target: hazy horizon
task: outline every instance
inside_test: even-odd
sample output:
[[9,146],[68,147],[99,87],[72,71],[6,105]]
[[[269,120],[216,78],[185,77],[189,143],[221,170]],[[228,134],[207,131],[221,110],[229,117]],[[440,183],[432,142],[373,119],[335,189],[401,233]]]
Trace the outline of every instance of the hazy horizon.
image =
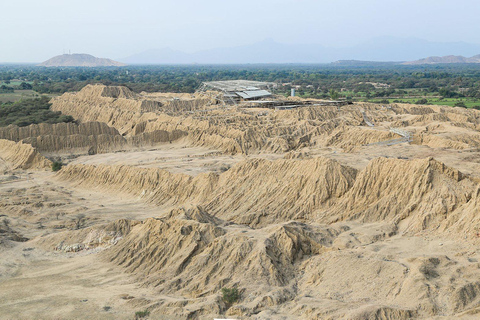
[[87,53],[99,57],[119,59],[151,49],[170,48],[188,53],[217,48],[249,45],[268,39],[284,44],[312,44],[335,48],[350,47],[378,37],[416,38],[436,42],[463,42],[480,45],[480,36],[472,25],[480,8],[479,2],[460,0],[453,6],[450,1],[387,1],[369,0],[360,2],[347,0],[333,2],[306,0],[283,0],[243,1],[241,6],[219,0],[195,1],[140,1],[134,2],[105,0],[101,1],[84,0],[81,6],[57,0],[44,1],[20,0],[0,4],[0,9],[7,14],[0,21],[3,32],[0,36],[0,42],[4,50],[0,51],[0,62],[40,62],[63,53]]

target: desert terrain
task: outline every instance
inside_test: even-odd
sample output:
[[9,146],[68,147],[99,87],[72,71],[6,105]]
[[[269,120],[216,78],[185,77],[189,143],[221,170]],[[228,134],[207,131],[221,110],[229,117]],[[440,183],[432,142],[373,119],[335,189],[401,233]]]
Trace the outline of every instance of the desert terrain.
[[[213,93],[200,95],[155,93],[135,93],[124,87],[89,85],[80,91],[53,98],[51,109],[76,118],[76,123],[42,124],[19,127],[11,125],[0,130],[0,319],[134,319],[136,312],[148,311],[148,319],[480,319],[480,110],[427,105],[353,103],[345,106],[309,105],[285,111],[246,105],[218,106]],[[236,288],[239,294],[234,302],[226,302],[221,291]],[[55,173],[51,169],[53,161],[62,161],[64,167]]]

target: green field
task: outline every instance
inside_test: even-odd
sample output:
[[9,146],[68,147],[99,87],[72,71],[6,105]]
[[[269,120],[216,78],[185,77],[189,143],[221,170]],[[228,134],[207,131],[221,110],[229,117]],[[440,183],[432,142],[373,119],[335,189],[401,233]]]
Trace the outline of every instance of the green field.
[[5,83],[7,82],[0,81],[0,87],[1,85],[12,86],[17,86],[19,85],[23,82],[30,84],[34,83],[31,81],[10,81],[10,83]]
[[[462,102],[467,106],[465,107],[471,108],[475,106],[480,106],[480,102],[478,99],[460,98],[445,98],[443,99],[426,97],[424,98],[428,100],[428,104],[434,105],[455,106],[456,103]],[[415,104],[419,100],[423,98],[417,97],[415,98],[404,98],[386,99],[391,103],[408,103]],[[379,99],[375,99],[376,102]]]
[[39,94],[32,90],[16,90],[12,93],[1,93],[0,96],[0,103],[13,102],[23,99],[38,97],[40,96]]

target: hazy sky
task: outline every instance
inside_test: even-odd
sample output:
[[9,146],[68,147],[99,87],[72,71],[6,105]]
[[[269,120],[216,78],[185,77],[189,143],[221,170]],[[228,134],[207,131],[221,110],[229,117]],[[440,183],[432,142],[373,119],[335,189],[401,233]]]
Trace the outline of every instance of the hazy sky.
[[480,43],[479,23],[480,1],[476,0],[262,0],[241,0],[237,1],[219,0],[86,0],[79,1],[58,0],[0,0],[0,62],[39,62],[69,50],[73,53],[89,53],[99,57],[122,58],[148,49],[168,47],[189,52],[218,47],[250,44],[269,38],[282,43],[312,43],[338,47],[352,45],[379,36],[414,37],[441,42],[460,41]]

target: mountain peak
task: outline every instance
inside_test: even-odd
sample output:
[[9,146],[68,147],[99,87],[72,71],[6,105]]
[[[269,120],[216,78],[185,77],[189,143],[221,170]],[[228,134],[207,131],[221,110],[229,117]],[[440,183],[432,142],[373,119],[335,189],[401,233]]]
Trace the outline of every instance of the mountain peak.
[[56,56],[38,65],[40,66],[51,67],[95,67],[118,66],[126,66],[123,63],[104,58],[98,58],[88,54],[82,54],[84,53],[77,54],[65,54]]
[[418,60],[414,61],[406,62],[403,64],[407,65],[411,65],[434,64],[439,64],[460,63],[480,63],[480,55],[476,55],[472,57],[468,58],[458,55],[460,56],[452,55],[448,55],[446,56],[433,56]]

